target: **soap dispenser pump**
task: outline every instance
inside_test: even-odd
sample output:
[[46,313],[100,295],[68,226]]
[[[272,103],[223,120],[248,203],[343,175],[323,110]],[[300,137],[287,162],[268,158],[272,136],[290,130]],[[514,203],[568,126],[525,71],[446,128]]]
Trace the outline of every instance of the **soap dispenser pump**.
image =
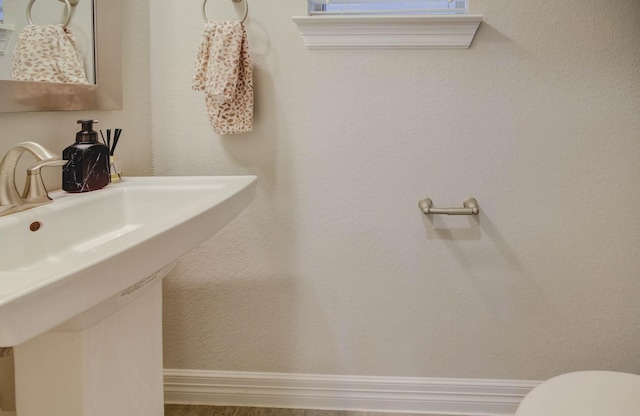
[[109,184],[110,175],[109,166],[109,148],[98,141],[97,133],[93,129],[93,123],[97,123],[97,120],[78,120],[78,124],[82,124],[82,130],[76,134],[76,142],[63,150],[63,159],[67,160],[67,164],[63,167],[62,187],[65,191],[74,193],[81,192],[86,192],[100,189]]

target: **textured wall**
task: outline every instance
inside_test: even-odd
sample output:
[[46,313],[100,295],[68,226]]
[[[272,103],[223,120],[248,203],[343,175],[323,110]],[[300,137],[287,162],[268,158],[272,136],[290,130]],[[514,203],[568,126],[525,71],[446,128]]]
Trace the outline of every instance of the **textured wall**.
[[[580,369],[604,369],[640,372],[638,305],[640,301],[640,33],[640,3],[635,0],[580,0],[529,2],[475,0],[471,9],[485,18],[470,50],[364,51],[307,51],[290,16],[304,13],[306,1],[252,2],[247,24],[255,67],[256,117],[255,132],[235,137],[217,137],[209,127],[201,93],[190,90],[192,67],[202,27],[199,3],[189,7],[178,1],[158,0],[151,3],[151,81],[154,171],[157,175],[222,174],[258,174],[260,191],[254,203],[224,230],[183,259],[165,283],[165,368],[175,368],[397,376],[543,379],[558,373]],[[469,195],[478,198],[482,212],[479,218],[426,218],[418,211],[417,201],[428,194],[437,205],[460,205]],[[231,2],[208,2],[210,19],[235,18]]]

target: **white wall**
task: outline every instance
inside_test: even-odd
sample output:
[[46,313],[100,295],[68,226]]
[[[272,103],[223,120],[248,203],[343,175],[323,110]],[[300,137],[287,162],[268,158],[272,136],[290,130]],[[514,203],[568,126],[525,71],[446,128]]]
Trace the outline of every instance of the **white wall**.
[[[640,301],[640,85],[640,4],[634,0],[580,0],[528,2],[475,0],[471,11],[485,18],[470,50],[358,51],[308,51],[290,17],[305,12],[305,0],[251,1],[247,25],[255,68],[256,124],[251,134],[218,138],[209,127],[201,93],[190,90],[193,63],[202,27],[199,3],[189,7],[180,2],[157,0],[151,3],[151,65],[154,174],[161,175],[258,174],[260,191],[254,203],[223,231],[184,258],[165,284],[165,368],[399,376],[543,379],[565,371],[590,368],[640,372],[638,305]],[[458,206],[469,196],[477,197],[482,211],[479,218],[424,218],[416,202],[428,194],[438,206]],[[208,3],[211,20],[237,17],[230,1]]]

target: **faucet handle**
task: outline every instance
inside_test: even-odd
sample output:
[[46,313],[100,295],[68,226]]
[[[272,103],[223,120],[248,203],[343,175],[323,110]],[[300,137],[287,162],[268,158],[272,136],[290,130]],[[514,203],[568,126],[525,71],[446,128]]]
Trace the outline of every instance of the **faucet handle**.
[[32,167],[27,169],[27,178],[22,196],[23,200],[28,203],[47,203],[51,201],[51,199],[48,194],[41,176],[41,168],[49,166],[62,166],[67,164],[68,160],[58,159],[48,160],[39,163]]

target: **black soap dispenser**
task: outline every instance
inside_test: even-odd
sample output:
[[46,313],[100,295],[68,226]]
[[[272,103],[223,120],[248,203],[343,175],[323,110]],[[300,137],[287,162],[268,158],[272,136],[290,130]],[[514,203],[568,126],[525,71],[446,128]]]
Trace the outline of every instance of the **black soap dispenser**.
[[86,192],[100,189],[109,184],[110,177],[109,164],[109,148],[98,141],[97,133],[93,129],[92,125],[98,120],[78,120],[78,124],[82,124],[82,130],[76,134],[76,143],[63,150],[63,159],[68,161],[63,169],[62,186],[63,190],[74,193],[81,192]]

